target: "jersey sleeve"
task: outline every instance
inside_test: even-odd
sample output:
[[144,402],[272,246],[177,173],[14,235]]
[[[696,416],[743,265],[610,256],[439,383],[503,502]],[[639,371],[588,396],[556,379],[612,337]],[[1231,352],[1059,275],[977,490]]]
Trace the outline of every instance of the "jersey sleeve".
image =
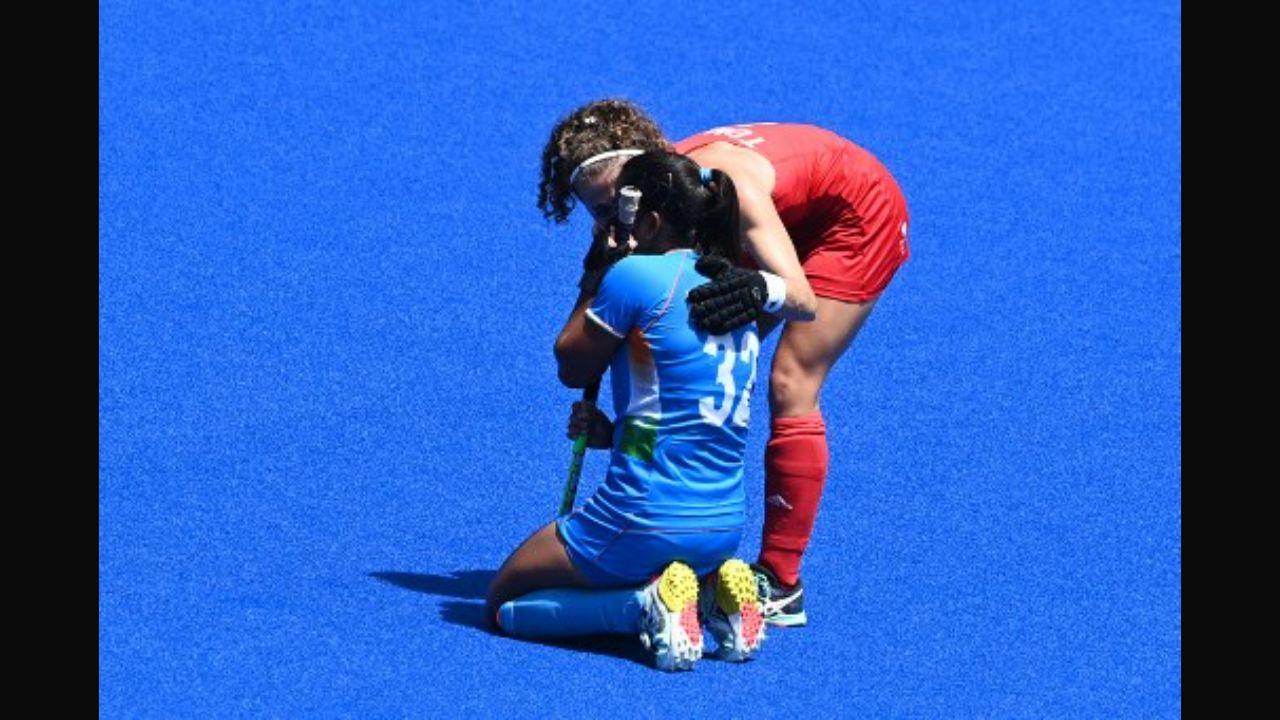
[[655,283],[641,256],[630,256],[616,263],[606,274],[596,295],[586,313],[591,320],[618,338],[625,338],[632,328],[641,323],[653,301]]

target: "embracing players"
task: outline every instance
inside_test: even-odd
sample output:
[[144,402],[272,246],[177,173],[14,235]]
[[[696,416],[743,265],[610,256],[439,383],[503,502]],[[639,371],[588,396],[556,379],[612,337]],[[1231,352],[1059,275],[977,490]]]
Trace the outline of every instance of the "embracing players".
[[[866,150],[831,132],[809,124],[762,123],[715,128],[672,144],[643,110],[624,100],[602,100],[580,107],[557,124],[543,152],[538,202],[547,217],[563,223],[577,204],[585,205],[600,226],[610,221],[614,211],[615,180],[629,152],[666,149],[686,154],[700,165],[725,172],[733,178],[738,193],[741,256],[703,260],[699,266],[714,281],[689,293],[692,321],[710,333],[723,333],[757,318],[762,339],[785,319],[769,376],[771,434],[766,451],[765,523],[756,571],[767,621],[781,626],[807,623],[800,572],[801,558],[809,542],[827,474],[828,449],[819,393],[834,364],[848,349],[898,268],[909,256],[907,241],[908,214],[904,196],[889,171]],[[749,263],[763,272],[743,271],[731,262]]]

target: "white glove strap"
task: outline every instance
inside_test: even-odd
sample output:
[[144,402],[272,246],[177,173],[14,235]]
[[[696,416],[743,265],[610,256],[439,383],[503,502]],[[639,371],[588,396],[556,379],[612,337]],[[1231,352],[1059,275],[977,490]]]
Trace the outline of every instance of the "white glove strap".
[[763,308],[767,313],[776,314],[783,308],[786,297],[786,283],[781,277],[765,271],[759,271],[764,278],[766,283],[767,293],[767,298],[764,304]]

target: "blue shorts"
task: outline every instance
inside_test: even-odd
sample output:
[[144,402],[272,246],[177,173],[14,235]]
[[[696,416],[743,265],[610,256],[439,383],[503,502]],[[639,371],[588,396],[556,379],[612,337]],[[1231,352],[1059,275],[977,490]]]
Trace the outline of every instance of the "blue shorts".
[[740,522],[721,527],[712,526],[703,528],[647,526],[641,527],[623,520],[612,524],[607,520],[591,516],[579,510],[557,521],[557,530],[575,567],[596,586],[620,586],[644,583],[660,573],[670,562],[678,560],[688,564],[700,577],[715,571],[722,562],[734,556],[741,539],[742,527]]

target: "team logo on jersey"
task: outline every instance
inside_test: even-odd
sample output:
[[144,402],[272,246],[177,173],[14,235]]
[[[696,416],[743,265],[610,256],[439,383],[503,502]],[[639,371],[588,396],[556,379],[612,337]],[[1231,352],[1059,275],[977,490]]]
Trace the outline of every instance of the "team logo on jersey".
[[653,421],[638,417],[628,417],[624,418],[622,436],[619,448],[620,452],[642,462],[652,462],[656,443],[656,436],[657,428]]

